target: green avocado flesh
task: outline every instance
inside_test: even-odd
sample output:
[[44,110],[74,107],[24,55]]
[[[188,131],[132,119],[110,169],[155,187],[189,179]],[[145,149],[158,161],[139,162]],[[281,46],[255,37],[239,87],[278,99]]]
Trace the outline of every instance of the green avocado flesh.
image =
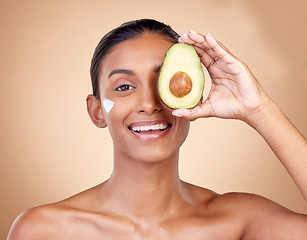
[[159,77],[159,81],[158,85],[159,93],[163,102],[170,107],[175,109],[182,108],[191,108],[195,106],[200,100],[202,96],[204,84],[204,76],[200,60],[195,50],[192,46],[185,44],[181,43],[177,43],[170,47],[165,56]]

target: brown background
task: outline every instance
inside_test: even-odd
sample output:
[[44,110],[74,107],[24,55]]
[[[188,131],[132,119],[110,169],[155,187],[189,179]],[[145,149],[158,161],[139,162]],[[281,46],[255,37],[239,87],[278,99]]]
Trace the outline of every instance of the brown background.
[[[31,207],[60,200],[99,183],[107,179],[112,169],[112,143],[106,129],[98,129],[91,123],[86,111],[85,98],[91,90],[89,74],[89,65],[94,48],[102,36],[111,29],[126,21],[138,18],[155,18],[169,24],[180,33],[192,30],[204,33],[210,32],[240,58],[247,63],[271,97],[276,101],[303,134],[307,135],[306,115],[307,69],[307,60],[306,1],[228,0],[181,0],[169,1],[163,0],[72,1],[58,0],[50,1],[34,0],[20,1],[1,0],[0,12],[1,36],[0,88],[1,120],[0,130],[1,134],[0,192],[1,196],[0,238],[4,240],[14,219],[23,211]],[[190,135],[182,149],[180,168],[181,177],[185,180],[222,193],[229,191],[242,191],[260,194],[296,211],[307,213],[306,204],[289,176],[265,143],[256,132],[240,121],[213,119],[201,119],[193,122]]]

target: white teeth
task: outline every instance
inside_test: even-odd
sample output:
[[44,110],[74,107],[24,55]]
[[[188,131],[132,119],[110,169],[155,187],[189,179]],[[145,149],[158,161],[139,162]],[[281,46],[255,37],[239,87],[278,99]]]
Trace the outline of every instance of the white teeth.
[[164,130],[169,126],[166,124],[157,124],[153,125],[141,126],[136,126],[132,127],[132,130],[135,131],[139,132],[142,131],[157,130]]

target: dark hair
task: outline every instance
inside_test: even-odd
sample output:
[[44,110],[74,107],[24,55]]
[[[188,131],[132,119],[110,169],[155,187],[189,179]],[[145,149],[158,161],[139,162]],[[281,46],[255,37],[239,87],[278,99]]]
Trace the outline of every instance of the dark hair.
[[170,26],[152,19],[140,19],[138,20],[130,21],[125,23],[114,29],[108,33],[101,39],[96,48],[93,55],[91,63],[90,71],[91,79],[92,83],[93,93],[98,100],[100,97],[98,80],[100,69],[100,65],[104,58],[110,51],[115,45],[126,40],[136,38],[147,32],[148,33],[160,34],[170,41],[176,43],[179,36]]

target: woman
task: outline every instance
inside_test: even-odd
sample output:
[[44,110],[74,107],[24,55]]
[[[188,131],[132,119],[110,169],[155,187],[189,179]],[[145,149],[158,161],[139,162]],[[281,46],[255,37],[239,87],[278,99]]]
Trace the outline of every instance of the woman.
[[[195,186],[180,180],[178,172],[179,149],[188,134],[190,121],[203,117],[216,117],[242,120],[261,134],[291,175],[306,200],[307,196],[307,141],[290,122],[275,103],[268,97],[246,65],[239,60],[209,34],[203,35],[193,32],[179,36],[168,26],[156,21],[144,19],[126,23],[108,33],[97,46],[92,62],[91,71],[93,94],[88,96],[87,101],[88,113],[96,127],[105,128],[107,125],[113,141],[114,153],[114,171],[106,182],[60,202],[38,207],[27,211],[17,218],[8,237],[9,240],[29,239],[203,239],[307,239],[307,216],[292,212],[265,198],[251,194],[231,193],[220,195],[210,190]],[[212,88],[207,99],[194,108],[173,110],[167,107],[160,99],[156,86],[162,62],[167,51],[177,41],[192,45],[196,50],[203,65],[207,68],[212,80]]]

